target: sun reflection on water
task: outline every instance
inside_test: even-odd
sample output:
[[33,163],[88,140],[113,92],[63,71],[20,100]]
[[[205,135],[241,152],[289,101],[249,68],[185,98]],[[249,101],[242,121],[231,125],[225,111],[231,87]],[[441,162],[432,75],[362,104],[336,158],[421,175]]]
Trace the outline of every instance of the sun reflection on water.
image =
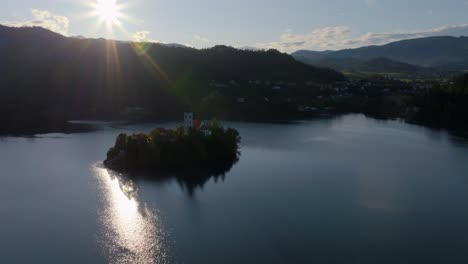
[[136,185],[130,180],[126,181],[110,172],[106,169],[95,166],[95,173],[101,186],[104,204],[100,211],[100,219],[104,227],[101,239],[104,249],[109,258],[111,263],[168,263],[168,258],[167,251],[164,245],[164,240],[165,234],[162,226],[154,211],[148,208],[138,200]]

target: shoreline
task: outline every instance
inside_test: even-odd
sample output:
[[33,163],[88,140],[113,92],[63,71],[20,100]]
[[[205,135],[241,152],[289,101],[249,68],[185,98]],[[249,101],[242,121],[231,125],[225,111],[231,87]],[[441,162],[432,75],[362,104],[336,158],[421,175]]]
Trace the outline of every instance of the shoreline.
[[[146,124],[175,122],[180,120],[168,118],[170,119],[138,120],[108,119],[97,119],[69,120],[62,124],[53,124],[49,126],[43,126],[37,129],[33,128],[22,127],[13,129],[5,129],[0,126],[0,137],[24,137],[33,138],[41,135],[52,134],[66,134],[64,135],[95,132],[101,129],[100,126],[111,125],[112,127],[116,125],[123,126],[128,126],[138,124]],[[468,128],[443,126],[433,123],[415,120],[409,120],[404,117],[386,116],[379,116],[366,113],[350,112],[346,113],[333,113],[321,115],[315,115],[307,117],[301,117],[286,119],[269,119],[257,120],[236,118],[222,119],[222,122],[240,122],[254,124],[283,124],[288,125],[306,121],[310,121],[327,119],[331,119],[348,115],[361,115],[378,120],[389,121],[399,121],[411,125],[445,132],[462,137],[468,138]]]

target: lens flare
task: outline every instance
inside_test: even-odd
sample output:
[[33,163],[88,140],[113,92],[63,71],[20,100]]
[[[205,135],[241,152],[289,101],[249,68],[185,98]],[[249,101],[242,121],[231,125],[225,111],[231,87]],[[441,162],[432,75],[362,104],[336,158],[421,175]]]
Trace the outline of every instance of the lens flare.
[[94,8],[93,14],[99,18],[100,22],[104,22],[109,25],[116,25],[120,24],[120,20],[123,16],[121,12],[122,6],[116,2],[118,1],[116,0],[96,0],[93,4],[93,10]]

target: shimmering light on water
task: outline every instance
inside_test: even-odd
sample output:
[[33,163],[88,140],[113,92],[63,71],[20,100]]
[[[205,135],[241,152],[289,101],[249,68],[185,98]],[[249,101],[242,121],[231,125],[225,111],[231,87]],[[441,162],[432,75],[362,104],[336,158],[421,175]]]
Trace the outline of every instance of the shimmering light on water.
[[104,229],[102,237],[102,244],[110,259],[110,263],[167,263],[167,251],[164,245],[164,230],[155,212],[147,207],[138,200],[137,190],[132,180],[125,181],[121,178],[106,169],[95,165],[94,170],[102,189],[104,202],[104,208],[101,208],[101,212],[100,219],[103,223]]

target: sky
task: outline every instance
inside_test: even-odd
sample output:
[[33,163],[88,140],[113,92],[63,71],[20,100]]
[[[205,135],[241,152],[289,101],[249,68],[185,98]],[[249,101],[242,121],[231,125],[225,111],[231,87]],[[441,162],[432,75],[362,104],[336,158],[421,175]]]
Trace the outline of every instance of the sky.
[[[292,52],[303,49],[314,50],[334,50],[364,46],[385,44],[394,41],[411,38],[448,35],[453,36],[468,36],[468,0],[329,0],[323,1],[311,0],[116,0],[1,0],[0,17],[0,24],[12,26],[41,26],[67,36],[98,37],[122,40],[147,41],[169,43],[177,43],[198,48],[202,48],[220,45],[266,49],[273,48],[286,52]],[[98,1],[104,1],[104,10],[109,6],[107,2],[116,1],[117,11],[109,14],[96,7]]]

